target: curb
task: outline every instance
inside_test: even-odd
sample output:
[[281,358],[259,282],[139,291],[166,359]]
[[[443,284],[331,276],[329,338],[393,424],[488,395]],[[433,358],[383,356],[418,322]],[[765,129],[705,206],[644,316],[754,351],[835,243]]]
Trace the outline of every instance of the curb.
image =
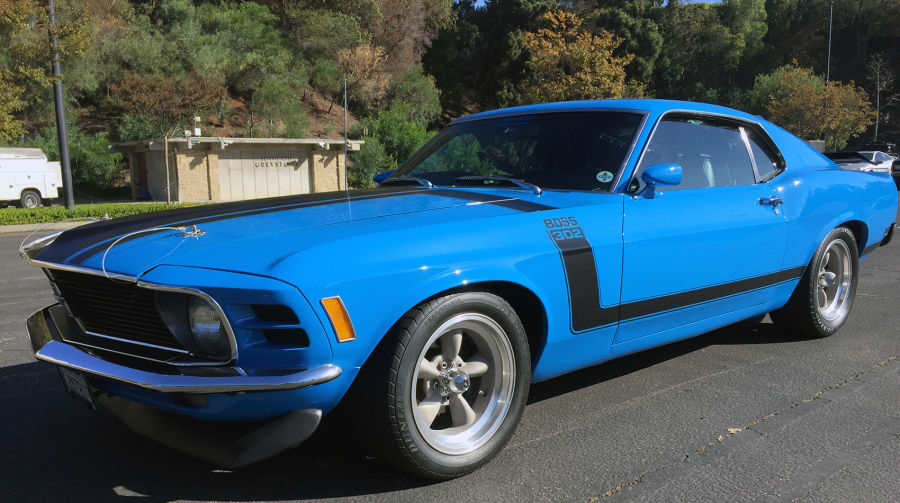
[[33,224],[11,225],[0,225],[0,234],[15,233],[42,231],[55,231],[66,230],[94,222],[91,220],[85,220],[87,221],[67,222],[52,222]]

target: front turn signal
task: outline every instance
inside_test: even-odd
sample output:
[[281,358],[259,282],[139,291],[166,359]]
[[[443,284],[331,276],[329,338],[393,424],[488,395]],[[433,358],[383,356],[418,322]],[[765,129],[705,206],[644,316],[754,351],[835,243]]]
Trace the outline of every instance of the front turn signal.
[[344,304],[339,296],[322,298],[321,303],[327,314],[338,339],[338,342],[346,342],[354,340],[356,338],[354,329],[348,313]]

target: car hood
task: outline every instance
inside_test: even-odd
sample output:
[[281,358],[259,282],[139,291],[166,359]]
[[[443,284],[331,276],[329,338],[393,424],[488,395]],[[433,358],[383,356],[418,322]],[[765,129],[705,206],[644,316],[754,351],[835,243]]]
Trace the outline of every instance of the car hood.
[[511,213],[547,210],[556,207],[547,204],[555,195],[546,192],[541,197],[519,189],[424,189],[404,187],[353,191],[310,194],[181,208],[96,222],[63,232],[45,247],[33,250],[30,255],[34,261],[100,270],[138,277],[159,264],[194,266],[266,274],[287,255],[345,237],[390,230],[414,221],[419,225],[488,217]]

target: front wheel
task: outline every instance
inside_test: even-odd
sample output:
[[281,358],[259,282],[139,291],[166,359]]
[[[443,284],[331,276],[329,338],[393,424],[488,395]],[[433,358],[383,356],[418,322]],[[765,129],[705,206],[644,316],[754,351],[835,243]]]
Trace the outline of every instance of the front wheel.
[[453,478],[475,470],[497,454],[511,436],[521,417],[527,397],[530,380],[530,359],[528,343],[524,328],[511,306],[498,296],[482,292],[468,292],[446,296],[418,306],[401,319],[390,334],[381,358],[371,362],[372,367],[366,374],[380,385],[364,396],[374,420],[370,439],[378,451],[389,461],[417,475],[438,479]]
[[806,337],[827,337],[836,332],[845,322],[850,312],[856,293],[858,277],[858,255],[857,244],[852,232],[844,227],[838,227],[830,232],[820,245],[786,306],[770,314],[776,324]]
[[42,199],[39,193],[34,190],[28,189],[21,192],[20,203],[22,208],[36,208],[42,205]]

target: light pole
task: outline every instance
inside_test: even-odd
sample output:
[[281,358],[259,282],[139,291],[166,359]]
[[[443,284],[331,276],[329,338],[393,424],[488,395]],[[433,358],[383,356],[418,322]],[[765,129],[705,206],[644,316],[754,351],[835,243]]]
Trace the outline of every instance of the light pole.
[[832,33],[833,11],[833,0],[830,3],[829,23],[828,40],[827,58],[826,77],[826,82],[830,82],[830,65],[831,53]]
[[58,41],[55,34],[55,9],[53,0],[49,0],[49,20],[50,26],[49,33],[53,54],[54,96],[58,142],[63,179],[65,208],[69,210],[74,209],[74,200],[67,134],[67,129],[62,91],[60,62],[59,62]]

